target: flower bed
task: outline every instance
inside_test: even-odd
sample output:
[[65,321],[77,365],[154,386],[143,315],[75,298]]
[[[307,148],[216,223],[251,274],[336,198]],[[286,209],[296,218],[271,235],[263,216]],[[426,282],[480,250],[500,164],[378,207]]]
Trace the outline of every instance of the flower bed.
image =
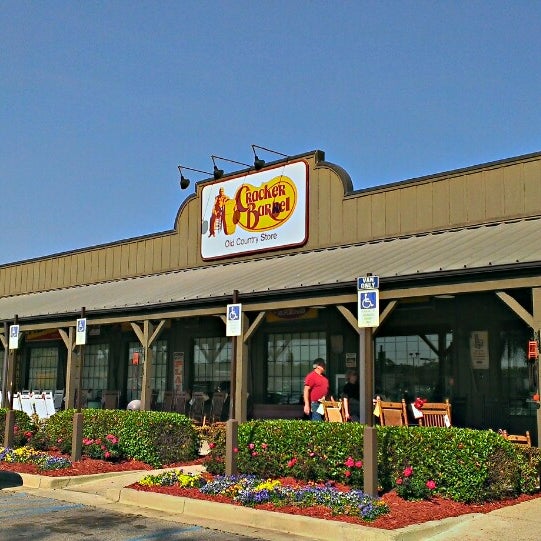
[[253,475],[215,476],[196,474],[186,474],[180,469],[154,475],[147,475],[137,483],[136,487],[150,488],[175,486],[205,495],[223,498],[232,503],[255,508],[268,504],[277,509],[284,508],[296,508],[303,509],[315,507],[324,507],[332,516],[341,515],[354,517],[366,521],[372,521],[388,512],[388,507],[382,499],[372,497],[359,490],[349,489],[349,487],[339,486],[332,482],[323,484],[311,483],[299,483],[293,480],[260,479]]
[[[414,524],[472,513],[484,513],[539,497],[539,494],[529,495],[522,495],[517,498],[479,504],[469,504],[458,502],[432,495],[429,500],[406,500],[398,496],[395,490],[382,495],[382,500],[389,507],[389,512],[371,522],[367,522],[361,518],[342,514],[336,515],[327,507],[320,505],[305,507],[290,505],[277,506],[272,503],[255,504],[256,509],[299,515],[328,520],[333,520],[386,529],[395,529]],[[0,470],[58,477],[138,470],[152,470],[150,465],[137,461],[120,461],[114,462],[82,457],[81,461],[73,463],[69,468],[57,470],[40,470],[36,464],[29,463],[0,461]],[[145,486],[138,484],[129,487],[137,490],[160,493],[172,496],[183,497],[240,505],[229,497],[202,493],[199,489],[179,486],[175,483],[167,486]],[[280,478],[281,484],[288,485],[302,484],[297,480],[292,478]],[[179,469],[182,465],[201,463],[201,459],[187,463],[170,465]],[[59,456],[59,453],[48,453],[52,456]],[[336,484],[340,488],[346,489],[344,485]]]
[[82,457],[80,461],[72,462],[70,456],[57,452],[40,452],[28,447],[23,447],[12,450],[0,447],[0,471],[9,471],[20,473],[42,475],[57,477],[62,476],[90,475],[100,473],[140,470],[152,470],[151,466],[143,462],[132,460],[122,460],[113,462],[109,460],[94,459],[86,456]]
[[[386,513],[380,515],[372,520],[366,521],[364,517],[333,512],[331,507],[314,502],[311,506],[304,506],[283,502],[279,504],[269,501],[250,505],[256,509],[268,511],[299,515],[327,520],[332,520],[392,530],[433,520],[438,520],[473,513],[486,513],[505,507],[540,497],[540,495],[522,495],[517,498],[477,504],[458,502],[437,496],[433,496],[426,500],[406,500],[400,497],[394,490],[383,495],[380,500],[387,509]],[[159,493],[176,497],[181,497],[225,503],[241,506],[243,503],[234,499],[227,491],[223,493],[211,494],[199,488],[176,482],[174,476],[169,475],[166,482],[160,486],[148,481],[134,484],[129,487],[136,490]],[[311,487],[315,485],[302,483],[292,478],[282,478],[278,480],[283,486],[301,487],[306,486]],[[349,487],[336,483],[335,487],[339,490],[347,491]],[[212,479],[212,475],[208,475],[207,479]]]

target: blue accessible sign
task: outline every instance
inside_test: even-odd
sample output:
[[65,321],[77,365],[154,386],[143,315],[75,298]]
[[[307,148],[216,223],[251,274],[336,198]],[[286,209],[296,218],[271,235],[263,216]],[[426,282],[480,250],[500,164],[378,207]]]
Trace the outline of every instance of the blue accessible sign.
[[368,275],[364,277],[359,277],[357,282],[358,288],[358,326],[361,328],[371,328],[379,326],[379,277],[377,276]]

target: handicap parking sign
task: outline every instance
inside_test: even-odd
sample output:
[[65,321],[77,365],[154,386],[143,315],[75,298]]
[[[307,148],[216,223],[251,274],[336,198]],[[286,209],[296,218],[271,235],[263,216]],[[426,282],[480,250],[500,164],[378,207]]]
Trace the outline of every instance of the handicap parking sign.
[[242,333],[242,304],[228,304],[226,312],[226,336],[240,336]]
[[358,326],[363,328],[370,327],[377,327],[379,324],[379,290],[375,289],[371,290],[358,290]]
[[20,331],[20,326],[17,324],[15,324],[10,326],[9,331],[9,349],[11,350],[18,349],[19,347]]
[[86,318],[77,319],[76,328],[76,345],[86,345],[86,338],[87,322]]

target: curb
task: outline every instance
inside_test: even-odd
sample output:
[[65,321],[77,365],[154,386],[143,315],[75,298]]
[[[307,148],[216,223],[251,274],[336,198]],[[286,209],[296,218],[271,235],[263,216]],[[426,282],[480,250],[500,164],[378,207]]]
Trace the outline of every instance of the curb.
[[[124,487],[107,489],[101,492],[104,501],[133,508],[146,509],[176,516],[181,522],[192,524],[236,534],[245,534],[247,530],[262,532],[277,536],[284,535],[300,540],[323,541],[338,539],[345,541],[424,541],[453,531],[484,515],[476,513],[416,524],[399,529],[391,530],[343,522],[257,509],[229,504],[142,491]],[[74,494],[85,494],[85,490],[78,491],[76,487],[102,480],[137,474],[145,475],[151,472],[144,470],[129,470],[129,471],[67,477],[51,477],[32,474],[19,474],[24,488],[61,490],[66,489]],[[86,496],[97,496],[90,492]]]
[[261,529],[270,532],[294,535],[298,538],[305,538],[314,541],[328,541],[332,539],[339,539],[343,541],[357,541],[362,536],[363,541],[387,541],[395,538],[392,531],[382,530],[365,526],[283,513],[260,510],[227,504],[135,490],[127,488],[119,489],[112,489],[107,492],[107,497],[118,503],[132,506],[149,508],[180,516],[188,522],[197,522],[208,517],[222,526],[225,531],[238,531],[238,527]]
[[129,471],[117,472],[108,472],[100,474],[83,475],[64,477],[53,477],[42,475],[20,473],[16,474],[19,475],[23,481],[23,487],[36,488],[61,489],[70,486],[75,486],[104,479],[108,479],[125,475],[134,474],[140,472],[144,473],[149,470],[127,470]]

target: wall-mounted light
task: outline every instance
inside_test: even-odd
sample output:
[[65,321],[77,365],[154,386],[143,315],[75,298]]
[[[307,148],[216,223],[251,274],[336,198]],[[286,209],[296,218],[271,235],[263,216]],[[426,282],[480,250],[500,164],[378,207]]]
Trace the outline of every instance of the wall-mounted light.
[[214,167],[213,171],[214,179],[217,180],[223,177],[224,173],[224,170],[217,167],[215,160],[218,159],[245,166],[248,167],[252,167],[248,164],[245,164],[245,163],[226,158],[220,157],[221,156],[212,155],[211,158],[213,162]]
[[289,156],[280,152],[275,151],[258,145],[252,144],[252,150],[254,154],[254,166],[255,170],[259,171],[260,170],[265,166],[265,160],[259,158],[256,152],[256,148],[282,156],[288,158]]
[[205,171],[180,165],[178,165],[178,169],[180,174],[180,188],[184,190],[184,189],[188,188],[189,184],[190,184],[190,180],[183,175],[182,171],[183,169],[200,173],[208,175],[209,177],[213,174],[206,171]]

